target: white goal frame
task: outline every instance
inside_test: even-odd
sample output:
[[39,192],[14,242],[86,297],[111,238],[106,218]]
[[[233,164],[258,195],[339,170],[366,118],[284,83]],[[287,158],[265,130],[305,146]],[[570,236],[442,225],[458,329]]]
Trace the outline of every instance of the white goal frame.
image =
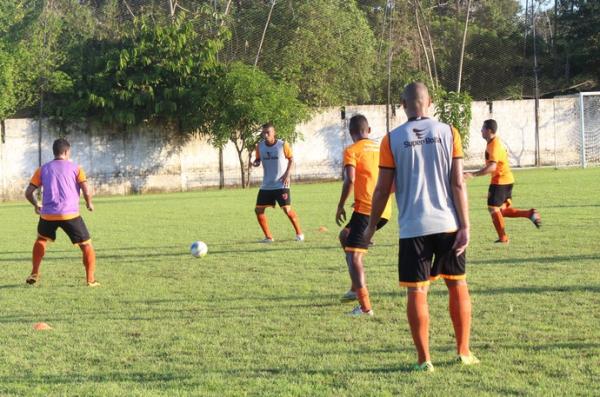
[[585,116],[584,97],[589,96],[600,96],[600,91],[593,91],[591,92],[580,92],[579,95],[580,131],[580,137],[581,141],[580,145],[580,160],[582,169],[587,167],[586,150]]

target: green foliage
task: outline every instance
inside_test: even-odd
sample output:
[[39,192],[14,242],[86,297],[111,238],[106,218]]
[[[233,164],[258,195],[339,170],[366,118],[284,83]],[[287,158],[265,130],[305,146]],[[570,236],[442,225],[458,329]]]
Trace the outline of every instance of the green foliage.
[[[175,19],[160,21],[144,16],[136,18],[119,42],[111,42],[91,40],[83,44],[82,53],[96,53],[100,58],[82,61],[86,72],[79,76],[79,100],[71,104],[71,108],[84,110],[82,115],[97,116],[107,123],[131,126],[147,122],[159,122],[175,125],[178,130],[196,130],[203,122],[203,118],[198,116],[204,108],[203,102],[197,102],[205,96],[209,82],[219,67],[216,55],[222,44],[221,39],[203,39],[195,29],[194,21],[181,14]],[[72,96],[72,92],[66,92],[66,99]]]
[[16,109],[16,99],[14,91],[14,61],[10,53],[0,50],[0,120],[3,120],[13,115]]
[[299,87],[301,98],[311,106],[326,106],[347,104],[351,102],[360,104],[368,102],[374,82],[375,39],[365,16],[358,8],[354,0],[309,0],[302,3],[296,11],[295,25],[288,42],[281,55],[281,74],[288,81]]
[[440,90],[435,93],[434,101],[436,110],[435,113],[439,120],[453,126],[458,129],[460,135],[462,140],[463,147],[465,150],[469,147],[470,126],[472,115],[471,107],[472,99],[468,93],[464,92],[459,93]]

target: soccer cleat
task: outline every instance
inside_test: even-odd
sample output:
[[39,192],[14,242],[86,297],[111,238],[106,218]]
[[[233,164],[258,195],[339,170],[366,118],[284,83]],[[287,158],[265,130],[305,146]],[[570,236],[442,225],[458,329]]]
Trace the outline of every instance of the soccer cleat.
[[261,240],[258,241],[261,243],[273,243],[274,241],[274,239],[269,237],[267,237]]
[[303,234],[298,234],[295,239],[296,241],[301,242],[305,240],[305,238]]
[[540,228],[542,224],[541,216],[540,216],[539,212],[535,209],[531,209],[531,214],[529,218],[536,227],[536,228]]
[[87,282],[87,286],[90,287],[97,287],[101,286],[101,284],[95,280],[91,282]]
[[374,314],[373,310],[372,309],[366,312],[362,310],[361,305],[357,306],[347,315],[354,317],[369,316],[373,316]]
[[434,370],[435,370],[433,365],[430,361],[426,361],[421,364],[415,364],[413,368],[414,371],[421,372],[434,372]]
[[463,365],[476,365],[480,363],[479,359],[476,357],[470,352],[469,351],[469,355],[465,356],[462,355],[458,355],[456,359],[457,362]]
[[40,279],[40,274],[31,274],[31,275],[27,277],[26,282],[27,284],[32,285],[37,283]]
[[499,239],[493,242],[499,244],[508,245],[509,243],[509,239],[507,238],[503,239]]
[[342,296],[341,301],[352,301],[357,300],[357,295],[355,291],[349,290]]

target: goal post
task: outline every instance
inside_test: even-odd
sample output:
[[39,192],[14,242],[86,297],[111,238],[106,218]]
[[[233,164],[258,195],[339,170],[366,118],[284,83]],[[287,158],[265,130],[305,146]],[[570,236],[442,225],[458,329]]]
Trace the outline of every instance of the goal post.
[[580,157],[581,167],[585,168],[589,165],[600,165],[600,91],[594,92],[583,92],[579,93],[579,118],[580,140]]

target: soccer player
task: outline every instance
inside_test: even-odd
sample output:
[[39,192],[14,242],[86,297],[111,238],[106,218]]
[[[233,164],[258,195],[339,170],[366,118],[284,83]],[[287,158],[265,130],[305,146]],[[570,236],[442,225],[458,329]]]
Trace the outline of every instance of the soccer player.
[[505,230],[505,224],[504,217],[519,217],[528,218],[539,229],[541,225],[541,217],[537,210],[533,208],[526,210],[516,209],[512,207],[512,190],[514,182],[514,177],[509,165],[507,150],[497,136],[497,122],[492,119],[484,120],[481,130],[482,136],[487,142],[485,154],[486,165],[478,171],[472,172],[465,172],[465,178],[470,179],[477,176],[491,174],[491,181],[488,192],[488,197],[487,201],[488,209],[498,236],[496,243],[509,244],[509,238]]
[[[352,283],[352,288],[343,296],[342,300],[351,300],[358,299],[359,305],[350,314],[356,316],[363,315],[373,315],[364,273],[363,258],[368,249],[369,241],[364,239],[364,232],[368,223],[371,207],[371,200],[379,172],[379,144],[368,138],[371,130],[365,115],[355,115],[349,121],[349,132],[354,143],[346,148],[344,152],[344,180],[336,214],[336,223],[340,226],[346,220],[345,203],[350,194],[351,190],[354,190],[354,209],[350,221],[340,233],[340,241],[344,250],[350,276]],[[391,215],[391,206],[389,201],[377,226],[377,230],[384,226]]]
[[443,277],[449,292],[449,310],[455,334],[458,362],[467,365],[476,364],[480,361],[470,352],[469,344],[471,316],[471,303],[466,280],[465,267],[466,262],[465,251],[469,243],[470,229],[466,186],[463,179],[463,156],[461,140],[457,130],[449,125],[427,118],[431,100],[425,84],[414,82],[405,87],[403,95],[403,105],[408,121],[390,132],[381,142],[379,179],[373,196],[371,215],[365,236],[368,240],[374,233],[388,200],[392,183],[396,182],[396,198],[399,214],[398,218],[400,235],[398,264],[400,285],[407,287],[407,317],[418,356],[415,370],[430,372],[434,370],[429,353],[429,311],[427,298],[430,282]]
[[[56,139],[53,144],[54,159],[36,170],[25,193],[27,200],[34,206],[34,210],[40,217],[37,229],[38,237],[33,246],[32,270],[30,276],[25,280],[29,284],[37,284],[40,279],[40,266],[45,253],[48,242],[53,242],[56,238],[56,231],[59,227],[64,230],[73,244],[79,246],[83,254],[83,263],[85,267],[87,286],[96,287],[100,285],[95,278],[95,252],[91,242],[90,235],[82,218],[79,213],[79,197],[82,190],[87,209],[93,211],[92,197],[86,182],[86,175],[82,168],[70,160],[70,143],[64,139]],[[42,205],[35,199],[34,193],[38,188],[42,188]]]
[[292,151],[288,143],[276,138],[276,133],[273,124],[269,123],[263,125],[261,135],[263,139],[258,144],[256,148],[256,158],[253,164],[257,168],[262,162],[263,168],[263,183],[258,193],[255,210],[258,222],[265,236],[261,242],[266,243],[272,243],[274,240],[269,228],[265,210],[268,207],[274,207],[277,202],[291,222],[295,230],[296,236],[296,241],[304,241],[304,236],[302,232],[297,214],[291,207],[290,184],[290,175],[293,162],[293,156]]

